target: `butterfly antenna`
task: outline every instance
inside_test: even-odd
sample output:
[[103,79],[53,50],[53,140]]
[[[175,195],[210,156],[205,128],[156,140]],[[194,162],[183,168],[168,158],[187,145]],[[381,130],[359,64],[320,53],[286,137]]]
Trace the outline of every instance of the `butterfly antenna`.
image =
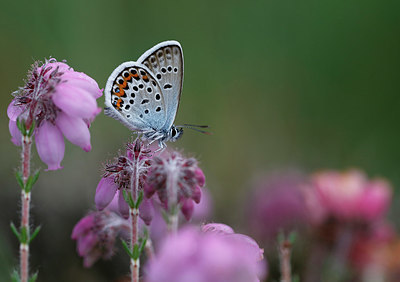
[[207,125],[197,125],[189,124],[185,124],[182,126],[180,127],[194,128],[192,127],[205,128],[209,128],[209,126]]
[[209,135],[213,135],[211,134],[213,133],[199,129],[197,128],[209,128],[209,126],[207,125],[195,125],[185,124],[181,126],[176,126],[179,128],[188,128],[201,133]]

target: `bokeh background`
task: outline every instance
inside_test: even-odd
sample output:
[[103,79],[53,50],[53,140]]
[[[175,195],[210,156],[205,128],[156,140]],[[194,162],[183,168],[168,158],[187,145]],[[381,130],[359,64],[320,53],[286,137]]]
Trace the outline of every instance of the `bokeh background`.
[[[93,77],[102,89],[113,69],[123,61],[134,60],[156,43],[170,39],[178,40],[184,46],[185,74],[183,92],[176,123],[209,124],[214,135],[208,136],[187,129],[183,138],[170,146],[182,149],[186,155],[197,156],[206,175],[208,187],[214,199],[214,221],[226,223],[245,233],[243,211],[253,178],[271,171],[293,169],[308,172],[325,168],[341,169],[360,167],[371,177],[378,176],[388,179],[395,188],[394,202],[398,198],[396,189],[400,184],[399,164],[400,78],[400,1],[322,1],[308,0],[210,1],[138,1],[134,0],[58,1],[2,1],[0,12],[0,62],[1,97],[0,148],[1,152],[0,185],[0,281],[7,281],[9,273],[17,263],[17,242],[8,225],[12,221],[17,223],[19,219],[19,190],[14,175],[20,159],[20,150],[10,142],[6,109],[12,97],[11,93],[23,84],[26,73],[34,61],[52,57],[67,61],[75,70],[82,71]],[[94,204],[94,194],[103,163],[114,155],[130,137],[129,129],[100,113],[91,127],[93,150],[88,154],[67,142],[62,171],[42,172],[33,192],[33,224],[42,224],[42,231],[32,245],[32,269],[39,270],[39,281],[111,281],[128,272],[127,257],[122,251],[110,262],[99,262],[91,269],[84,269],[70,236],[73,226]],[[34,151],[33,168],[46,168]],[[400,213],[394,204],[391,211],[392,219]]]

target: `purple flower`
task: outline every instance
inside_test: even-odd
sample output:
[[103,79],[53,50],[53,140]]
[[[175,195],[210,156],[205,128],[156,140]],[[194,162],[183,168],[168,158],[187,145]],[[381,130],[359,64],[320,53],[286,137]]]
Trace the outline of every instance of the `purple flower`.
[[102,96],[102,92],[95,81],[84,73],[76,72],[65,63],[58,62],[54,59],[50,59],[41,66],[36,63],[28,75],[27,84],[14,93],[15,97],[8,106],[7,113],[10,120],[9,125],[12,141],[15,145],[20,146],[22,137],[17,127],[17,118],[23,123],[28,130],[35,123],[35,129],[34,134],[38,153],[42,161],[48,165],[48,170],[56,170],[62,168],[60,164],[64,156],[65,145],[63,135],[71,142],[86,151],[91,151],[89,125],[101,110],[97,106],[96,99]]
[[[96,208],[101,211],[110,204],[117,192],[119,193],[118,198],[119,213],[125,218],[129,218],[129,207],[123,196],[123,189],[128,193],[131,193],[131,181],[132,175],[136,170],[136,165],[139,179],[139,189],[143,186],[146,178],[146,174],[149,164],[150,152],[140,139],[137,138],[134,142],[127,144],[125,153],[118,156],[113,163],[110,163],[105,166],[105,172],[97,187],[95,197]],[[143,202],[144,207],[140,207],[141,212],[144,212],[139,215],[144,217],[146,223],[150,223],[151,219],[151,211],[147,210],[149,207],[146,202]]]
[[193,158],[185,159],[177,152],[173,152],[160,157],[153,157],[149,171],[145,188],[145,196],[148,198],[152,197],[156,191],[160,201],[168,211],[171,206],[179,204],[182,213],[188,221],[192,217],[194,209],[194,203],[199,204],[201,197],[201,187],[203,187],[205,183],[205,177],[203,172],[197,165],[197,161]]
[[222,234],[211,232],[204,233],[195,228],[190,226],[182,229],[176,234],[166,238],[162,244],[158,254],[155,258],[148,262],[146,269],[148,282],[159,281],[165,281],[184,282],[188,281],[205,282],[213,282],[228,281],[232,282],[253,281],[258,281],[263,277],[264,267],[263,262],[260,257],[255,257],[253,245],[238,237],[231,237],[231,235],[236,235],[245,236],[238,234]]
[[305,225],[307,221],[306,207],[302,190],[305,180],[301,175],[291,172],[287,173],[283,173],[275,174],[266,178],[262,178],[255,186],[255,190],[249,202],[249,214],[248,218],[249,224],[252,230],[259,238],[275,240],[277,234],[282,230],[289,232],[294,229]]
[[129,222],[125,220],[115,213],[107,210],[104,211],[92,212],[80,220],[74,227],[71,237],[77,241],[77,248],[78,254],[84,258],[84,267],[90,267],[100,258],[107,259],[111,258],[114,253],[114,246],[117,236],[122,235],[123,237],[128,235],[130,229]]

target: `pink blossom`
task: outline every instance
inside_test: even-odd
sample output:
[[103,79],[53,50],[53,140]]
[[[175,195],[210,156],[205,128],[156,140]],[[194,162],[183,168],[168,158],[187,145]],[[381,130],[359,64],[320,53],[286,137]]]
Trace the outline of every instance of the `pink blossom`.
[[152,197],[156,191],[160,201],[164,206],[165,209],[169,210],[171,206],[178,204],[182,213],[188,221],[192,217],[194,210],[194,203],[199,204],[201,197],[201,188],[205,183],[205,178],[203,172],[197,165],[197,161],[193,158],[186,159],[177,152],[173,152],[157,157],[153,157],[144,189],[145,195],[148,198]]
[[213,282],[228,281],[232,282],[253,281],[259,281],[264,275],[264,262],[260,258],[254,256],[254,247],[240,239],[215,233],[204,233],[193,227],[189,226],[182,229],[175,235],[169,236],[164,240],[156,257],[147,263],[146,267],[147,279],[148,282],[159,281],[165,281],[184,282],[188,281],[205,282]]
[[312,177],[312,183],[317,194],[318,199],[325,208],[328,214],[340,220],[358,220],[371,221],[381,218],[389,206],[391,197],[391,188],[384,180],[368,180],[366,176],[360,171],[353,170],[342,173],[333,171],[319,172]]
[[247,219],[252,230],[259,238],[275,240],[278,233],[283,230],[288,232],[303,226],[307,223],[306,207],[302,191],[302,187],[306,184],[305,177],[295,172],[281,172],[259,179],[256,184],[253,194],[248,203],[248,214]]
[[129,222],[119,216],[111,211],[106,210],[104,211],[92,212],[80,220],[74,227],[71,237],[77,241],[77,248],[78,254],[84,258],[84,267],[91,267],[99,258],[110,259],[114,253],[114,246],[117,236],[128,234],[130,229]]
[[94,80],[85,74],[75,71],[65,63],[58,62],[53,58],[41,66],[36,63],[29,74],[26,85],[15,92],[15,97],[8,106],[7,113],[10,120],[9,127],[13,144],[20,146],[22,137],[16,126],[17,118],[29,129],[35,123],[34,137],[40,158],[48,165],[48,170],[56,170],[62,168],[60,164],[63,158],[65,147],[63,135],[72,143],[87,151],[91,150],[89,126],[101,109],[97,107],[96,99],[103,94]]

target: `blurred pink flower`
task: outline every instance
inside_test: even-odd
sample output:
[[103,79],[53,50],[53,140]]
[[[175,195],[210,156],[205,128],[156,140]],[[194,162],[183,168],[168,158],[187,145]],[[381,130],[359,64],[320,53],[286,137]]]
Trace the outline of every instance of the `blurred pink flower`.
[[300,228],[305,225],[307,221],[306,212],[306,207],[303,194],[302,189],[306,182],[304,177],[297,173],[291,172],[285,173],[277,173],[261,179],[257,181],[253,194],[248,203],[248,213],[247,220],[252,231],[259,238],[275,240],[277,235],[280,231],[285,231],[289,232],[295,229]]
[[185,159],[177,152],[173,152],[159,157],[153,157],[144,189],[146,198],[149,198],[153,196],[156,191],[158,196],[165,209],[169,210],[171,203],[172,205],[179,204],[182,213],[188,221],[192,217],[194,210],[194,203],[198,204],[200,201],[202,192],[200,188],[204,186],[205,182],[205,177],[203,172],[197,165],[197,161],[193,158]]
[[78,254],[84,258],[84,267],[90,267],[100,258],[107,259],[111,258],[114,253],[114,246],[117,236],[125,234],[126,238],[129,233],[130,227],[129,222],[113,212],[107,210],[90,213],[79,221],[74,228],[71,237],[77,241],[77,248]]
[[391,200],[391,189],[387,182],[380,180],[376,180],[370,181],[361,171],[352,170],[343,173],[332,171],[321,172],[312,176],[312,183],[317,195],[318,199],[325,208],[327,212],[327,214],[341,220],[358,220],[369,221],[378,219],[382,217],[388,208]]
[[34,134],[38,153],[41,160],[48,165],[48,170],[56,170],[61,168],[60,164],[64,156],[65,145],[63,135],[71,142],[86,151],[91,151],[89,126],[101,109],[97,107],[96,99],[102,96],[102,92],[95,81],[84,73],[76,72],[65,63],[58,62],[54,59],[49,59],[40,68],[37,62],[29,74],[26,85],[14,93],[15,97],[9,105],[7,111],[9,119],[9,129],[12,137],[12,141],[15,145],[20,146],[22,136],[17,127],[17,118],[29,129],[35,122],[35,130]]
[[259,281],[264,275],[264,265],[262,260],[254,255],[254,245],[236,237],[230,237],[230,235],[242,235],[240,234],[232,234],[228,235],[211,232],[203,233],[196,228],[191,226],[182,229],[175,235],[169,236],[165,239],[160,248],[158,255],[147,264],[146,271],[148,282],[159,281],[184,282],[188,281],[205,282],[213,282],[228,281],[232,282],[253,281]]

